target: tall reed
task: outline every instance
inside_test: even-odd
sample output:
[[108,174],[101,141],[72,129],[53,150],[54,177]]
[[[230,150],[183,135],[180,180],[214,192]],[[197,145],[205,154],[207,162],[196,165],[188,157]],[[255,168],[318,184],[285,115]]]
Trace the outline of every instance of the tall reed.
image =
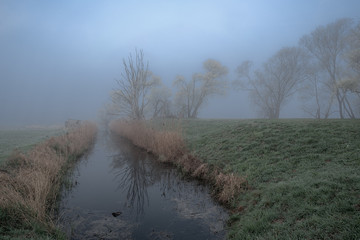
[[18,153],[14,153],[8,160],[5,167],[0,173],[0,227],[4,230],[8,229],[29,227],[35,221],[48,226],[51,218],[50,213],[53,208],[60,190],[62,182],[62,177],[67,166],[87,151],[95,140],[97,129],[95,124],[88,122],[84,122],[77,128],[61,136],[53,137],[44,142],[39,144],[26,154]]
[[184,153],[185,149],[185,145],[180,131],[176,129],[163,130],[161,129],[158,130],[153,127],[147,126],[144,121],[123,121],[114,121],[110,123],[110,130],[115,133],[128,139],[135,145],[155,154],[159,156],[162,161],[173,161],[176,157],[180,156]]

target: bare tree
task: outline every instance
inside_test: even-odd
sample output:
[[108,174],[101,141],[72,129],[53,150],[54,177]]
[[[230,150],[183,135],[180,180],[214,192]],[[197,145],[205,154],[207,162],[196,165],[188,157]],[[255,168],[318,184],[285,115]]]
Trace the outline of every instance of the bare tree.
[[250,61],[244,61],[236,70],[239,78],[233,82],[237,88],[250,91],[250,97],[254,104],[258,106],[262,115],[265,117],[272,119],[277,119],[280,115],[280,111],[283,106],[298,89],[298,84],[306,78],[306,62],[307,56],[300,48],[294,47],[287,47],[280,50],[264,64],[262,68],[256,71],[252,75],[250,72],[252,64]]
[[349,65],[353,71],[354,70],[357,74],[357,77],[360,78],[360,23],[358,23],[352,30],[349,37],[349,41],[351,48],[347,56]]
[[155,118],[161,118],[168,117],[172,115],[171,110],[171,104],[172,106],[171,97],[171,90],[165,86],[164,85],[160,85],[160,86],[153,88],[152,89],[149,96],[149,100],[150,104],[149,105],[151,109],[150,110],[152,113],[152,117]]
[[350,69],[351,70],[348,78],[343,84],[346,88],[355,93],[360,97],[360,22],[359,24],[353,28],[349,37],[350,49],[347,55],[347,62]]
[[348,73],[349,73],[347,78],[342,80],[342,87],[345,87],[345,89],[349,90],[352,94],[356,96],[353,102],[357,109],[357,116],[360,116],[360,23],[358,23],[352,30],[349,37],[350,49],[346,57],[346,62],[347,60],[349,70]]
[[111,95],[113,103],[117,106],[117,109],[120,114],[124,114],[133,119],[142,119],[145,117],[144,112],[149,102],[148,94],[151,89],[158,84],[158,78],[154,78],[152,74],[148,69],[148,63],[144,64],[144,55],[142,49],[138,52],[136,49],[135,54],[135,60],[130,53],[127,60],[123,58],[123,70],[119,79],[116,80],[118,88],[113,91]]
[[186,81],[184,77],[180,75],[175,78],[174,84],[178,89],[176,96],[176,102],[179,109],[180,115],[189,118],[196,118],[198,114],[199,108],[207,101],[210,96],[218,94],[225,94],[226,83],[225,78],[228,72],[227,68],[217,61],[212,59],[208,59],[203,63],[203,67],[207,71],[203,74],[198,73],[194,74],[191,81]]
[[330,115],[334,113],[332,110],[333,107],[334,93],[327,88],[326,83],[323,79],[323,72],[319,71],[319,67],[313,62],[307,67],[307,78],[303,85],[300,89],[300,98],[303,103],[303,108],[304,112],[317,119],[321,119],[322,118],[326,119],[330,117]]
[[321,26],[317,28],[311,33],[302,37],[299,43],[306,49],[318,60],[319,64],[327,73],[327,86],[335,95],[338,105],[338,111],[341,118],[345,118],[347,116],[351,118],[355,118],[350,101],[349,102],[348,95],[349,91],[339,82],[344,78],[345,68],[344,70],[345,63],[342,57],[343,57],[349,46],[348,42],[348,38],[351,28],[353,22],[349,19],[340,19],[325,26]]

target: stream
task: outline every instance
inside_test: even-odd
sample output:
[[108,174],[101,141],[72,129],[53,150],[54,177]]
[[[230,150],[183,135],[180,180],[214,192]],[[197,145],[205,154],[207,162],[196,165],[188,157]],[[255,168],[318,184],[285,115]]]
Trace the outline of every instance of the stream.
[[228,215],[225,209],[218,205],[211,197],[209,188],[198,182],[182,176],[177,169],[167,164],[158,162],[153,156],[118,137],[99,134],[93,149],[87,156],[82,158],[79,162],[70,178],[73,187],[62,192],[62,199],[60,204],[58,224],[70,239],[220,239],[224,239],[226,235],[225,226]]

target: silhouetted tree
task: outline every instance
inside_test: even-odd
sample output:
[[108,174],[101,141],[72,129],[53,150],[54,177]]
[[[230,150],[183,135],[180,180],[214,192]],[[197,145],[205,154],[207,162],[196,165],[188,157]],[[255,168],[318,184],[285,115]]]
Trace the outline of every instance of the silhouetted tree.
[[244,62],[236,69],[239,78],[233,82],[238,89],[244,89],[250,91],[250,96],[253,103],[259,107],[260,112],[263,116],[272,119],[279,119],[280,111],[283,106],[298,89],[298,84],[306,78],[306,54],[300,48],[294,47],[287,47],[281,49],[264,64],[262,68],[256,71],[252,75],[250,71],[252,64],[249,60]]
[[113,103],[116,105],[116,109],[120,114],[124,114],[133,119],[142,119],[145,117],[144,113],[145,109],[149,103],[148,93],[151,89],[158,84],[158,78],[154,77],[148,69],[148,63],[144,63],[144,55],[141,49],[139,53],[136,49],[135,56],[135,60],[130,53],[127,60],[123,58],[123,70],[119,79],[116,80],[118,88],[113,91],[111,95]]
[[221,94],[225,93],[226,82],[225,77],[228,72],[227,68],[217,61],[212,59],[207,59],[203,64],[203,66],[206,71],[204,74],[197,73],[193,75],[192,80],[186,81],[184,77],[180,75],[175,78],[174,84],[178,90],[176,97],[176,102],[178,106],[180,113],[183,117],[192,118],[196,118],[198,114],[199,109],[208,99],[211,95]]

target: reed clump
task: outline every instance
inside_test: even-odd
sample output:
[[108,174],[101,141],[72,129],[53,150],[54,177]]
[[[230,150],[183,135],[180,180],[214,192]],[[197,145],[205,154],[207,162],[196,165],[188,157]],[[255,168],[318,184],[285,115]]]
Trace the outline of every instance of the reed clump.
[[230,206],[232,201],[235,200],[236,196],[248,188],[246,179],[233,173],[227,174],[223,173],[220,169],[203,162],[202,160],[194,156],[187,151],[183,138],[181,129],[178,124],[171,123],[174,126],[168,127],[169,123],[164,121],[163,123],[149,123],[145,121],[137,121],[117,120],[111,122],[109,127],[112,132],[125,138],[132,142],[135,145],[158,156],[161,162],[169,162],[178,166],[187,174],[195,178],[208,182],[213,186],[214,194],[219,201],[224,204]]
[[110,122],[110,130],[115,133],[131,141],[133,144],[159,156],[161,161],[172,161],[183,154],[185,150],[185,145],[180,131],[176,130],[158,130],[153,127],[148,127],[144,121],[130,121],[121,120],[117,121]]
[[248,189],[248,183],[246,179],[246,178],[235,175],[234,173],[226,174],[220,172],[214,176],[216,185],[217,187],[221,187],[218,190],[218,196],[217,196],[220,202],[227,203],[232,201],[235,200],[236,195],[243,191]]
[[84,122],[77,128],[61,136],[53,137],[44,142],[39,144],[26,154],[16,152],[6,161],[5,168],[0,171],[0,222],[1,232],[4,233],[13,229],[29,229],[35,224],[39,224],[51,228],[51,212],[54,208],[62,183],[64,174],[71,163],[87,151],[95,140],[97,129],[95,124],[88,122]]

